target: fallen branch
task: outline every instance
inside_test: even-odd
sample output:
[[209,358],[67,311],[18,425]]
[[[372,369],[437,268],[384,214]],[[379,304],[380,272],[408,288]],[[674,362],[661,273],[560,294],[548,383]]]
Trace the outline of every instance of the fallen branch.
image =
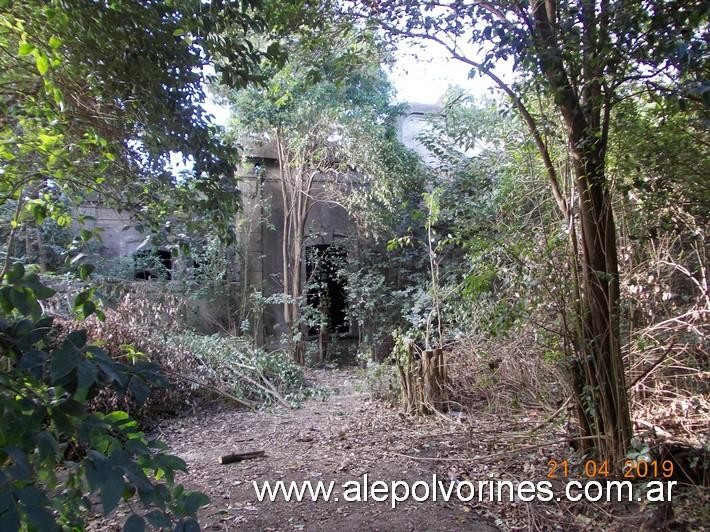
[[[241,363],[235,360],[231,360],[230,363],[234,365],[250,371],[256,372],[265,384],[268,385],[268,388],[243,373],[240,373],[232,367],[226,367],[236,379],[241,379],[249,383],[258,389],[274,398],[279,403],[283,406],[290,409],[295,408],[286,399],[281,396],[273,385],[261,372],[258,368],[252,367]],[[206,363],[197,353],[192,353],[205,367],[210,367],[210,364]],[[254,401],[254,405],[259,405],[260,403]]]
[[161,369],[165,372],[192,383],[212,391],[226,398],[236,402],[251,409],[260,405],[260,403],[253,401],[237,397],[214,386],[197,380],[166,368]]
[[256,372],[265,384],[268,385],[268,388],[245,375],[236,373],[238,376],[264,392],[270,395],[283,406],[290,409],[295,408],[281,396],[271,382],[263,375],[259,369],[234,361],[232,361],[233,364],[248,370]]
[[223,465],[261,457],[265,456],[265,451],[259,450],[260,451],[255,451],[239,453],[233,453],[225,455],[219,457],[218,462]]

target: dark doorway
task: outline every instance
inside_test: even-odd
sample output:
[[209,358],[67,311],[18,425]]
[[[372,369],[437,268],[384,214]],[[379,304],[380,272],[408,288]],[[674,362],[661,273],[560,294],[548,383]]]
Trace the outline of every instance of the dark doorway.
[[133,254],[134,266],[134,278],[138,280],[160,279],[171,280],[172,276],[172,253],[167,250],[160,250],[153,249],[149,250],[139,250]]
[[[326,306],[327,315],[330,332],[344,333],[348,332],[348,325],[346,321],[346,297],[344,280],[337,274],[344,266],[348,255],[344,247],[332,244],[306,246],[306,279],[308,288],[307,297],[308,304],[314,308],[321,309],[322,304]],[[317,333],[318,328],[312,328],[308,333],[313,334]]]

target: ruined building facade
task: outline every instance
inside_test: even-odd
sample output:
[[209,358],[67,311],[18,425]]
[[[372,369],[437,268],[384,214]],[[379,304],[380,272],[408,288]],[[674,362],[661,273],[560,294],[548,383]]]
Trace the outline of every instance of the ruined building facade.
[[[243,206],[238,231],[243,255],[238,270],[238,280],[241,290],[261,292],[265,297],[283,292],[282,283],[283,259],[282,247],[283,233],[283,208],[278,161],[275,147],[267,143],[253,143],[245,148],[247,164],[240,171],[240,188]],[[305,254],[301,276],[304,281],[313,274],[311,262],[305,259],[310,256],[328,257],[332,259],[345,260],[356,251],[350,248],[354,239],[355,227],[347,212],[339,205],[328,202],[314,202],[306,222]],[[119,213],[98,203],[87,203],[82,208],[82,213],[95,217],[96,225],[102,228],[103,248],[100,253],[107,258],[128,257],[134,255],[144,243],[146,237],[132,226],[130,212]],[[425,114],[437,111],[434,106],[410,106],[409,111],[399,121],[399,136],[404,145],[418,152],[426,163],[429,156],[415,137],[425,128]],[[259,338],[265,341],[276,339],[285,331],[281,305],[274,304],[266,306],[260,325]],[[344,294],[335,279],[329,279],[329,321],[334,329],[343,328],[344,311]],[[318,190],[328,186],[328,182],[316,180],[314,187]],[[203,310],[209,313],[209,304]]]

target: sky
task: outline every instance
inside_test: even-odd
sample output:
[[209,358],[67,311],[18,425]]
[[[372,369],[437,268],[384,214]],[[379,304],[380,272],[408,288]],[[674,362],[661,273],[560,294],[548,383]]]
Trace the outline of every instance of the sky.
[[397,100],[402,103],[410,103],[433,104],[438,103],[449,87],[456,86],[466,89],[474,94],[483,91],[487,91],[491,86],[490,80],[479,75],[469,79],[470,67],[458,61],[450,59],[444,49],[437,45],[430,43],[425,47],[401,47],[395,55],[395,64],[393,68],[386,69],[395,88]]
[[[475,94],[491,89],[491,82],[486,78],[478,75],[470,80],[468,76],[470,68],[466,65],[458,61],[450,59],[443,48],[429,42],[426,46],[403,46],[395,53],[395,63],[393,68],[385,68],[396,91],[396,100],[401,103],[435,104],[440,101],[447,90],[451,86],[457,86],[468,90]],[[227,124],[228,118],[228,112],[227,108],[216,103],[209,98],[204,105],[205,109],[215,117],[214,122],[223,126]]]

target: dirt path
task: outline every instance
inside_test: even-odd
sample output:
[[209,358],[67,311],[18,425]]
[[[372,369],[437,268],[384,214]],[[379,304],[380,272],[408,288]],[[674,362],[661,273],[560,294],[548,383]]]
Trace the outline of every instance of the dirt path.
[[[371,482],[381,480],[431,481],[436,462],[409,459],[398,454],[435,455],[442,451],[450,454],[452,444],[443,428],[435,423],[428,425],[415,424],[395,411],[367,401],[355,389],[356,377],[353,371],[314,371],[310,376],[319,385],[332,388],[335,394],[325,401],[310,399],[299,410],[276,409],[270,412],[246,412],[223,407],[163,423],[159,428],[159,436],[189,465],[189,473],[180,479],[188,488],[201,490],[210,496],[212,503],[200,514],[203,530],[338,530],[404,531],[409,530],[496,530],[462,503],[426,502],[405,502],[392,510],[387,502],[304,501],[300,502],[258,502],[252,482],[277,481],[335,481],[337,486],[349,480],[360,480],[366,472]],[[229,465],[219,465],[217,459],[221,454],[264,449],[267,457]]]

